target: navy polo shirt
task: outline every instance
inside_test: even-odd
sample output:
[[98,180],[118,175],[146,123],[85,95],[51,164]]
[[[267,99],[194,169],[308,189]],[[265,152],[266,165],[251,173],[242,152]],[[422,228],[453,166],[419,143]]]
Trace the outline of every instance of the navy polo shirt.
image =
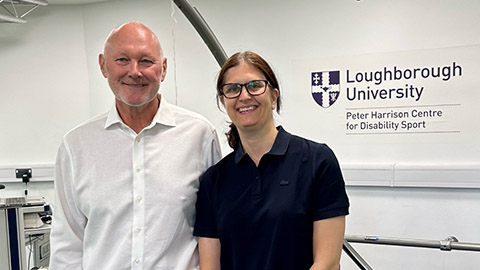
[[333,151],[326,144],[320,144],[291,134],[280,128],[271,150],[261,158],[258,168],[241,147],[228,155],[206,171],[201,180],[196,206],[197,212],[194,235],[202,237],[219,238],[221,245],[221,269],[251,270],[270,269],[308,270],[313,263],[313,222],[319,220],[348,214],[349,203],[342,174]]

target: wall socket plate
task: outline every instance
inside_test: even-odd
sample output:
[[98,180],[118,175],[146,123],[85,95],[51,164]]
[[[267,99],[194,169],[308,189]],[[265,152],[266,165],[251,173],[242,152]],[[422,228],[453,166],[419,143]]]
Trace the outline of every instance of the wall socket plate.
[[25,168],[21,169],[17,169],[15,170],[16,176],[16,178],[21,178],[23,182],[29,182],[30,178],[32,178],[32,169],[30,168]]

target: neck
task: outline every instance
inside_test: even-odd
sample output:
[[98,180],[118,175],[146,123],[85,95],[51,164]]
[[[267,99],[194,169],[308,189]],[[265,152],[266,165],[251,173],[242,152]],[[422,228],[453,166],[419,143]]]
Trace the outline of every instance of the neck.
[[123,122],[138,134],[146,127],[150,125],[158,109],[160,104],[160,100],[161,96],[159,94],[157,97],[148,103],[142,106],[136,107],[127,105],[117,100],[116,105],[117,110]]
[[258,167],[260,161],[264,154],[268,153],[272,147],[278,132],[276,128],[273,123],[266,127],[259,130],[238,130],[240,135],[241,143],[245,152],[247,153]]

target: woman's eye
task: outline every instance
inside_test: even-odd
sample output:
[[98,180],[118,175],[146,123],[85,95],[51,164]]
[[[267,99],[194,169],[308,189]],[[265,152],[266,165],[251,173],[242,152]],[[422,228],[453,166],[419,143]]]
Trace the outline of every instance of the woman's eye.
[[239,89],[240,88],[239,85],[230,85],[227,90],[229,92],[237,92]]

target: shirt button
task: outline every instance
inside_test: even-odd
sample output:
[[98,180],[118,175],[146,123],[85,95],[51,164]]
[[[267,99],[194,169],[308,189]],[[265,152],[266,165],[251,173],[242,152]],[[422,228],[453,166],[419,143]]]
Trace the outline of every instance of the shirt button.
[[143,230],[142,229],[138,227],[134,230],[138,233],[139,233]]
[[138,136],[135,140],[138,144],[141,140]]
[[136,172],[139,172],[143,169],[139,166],[136,167]]
[[138,259],[135,259],[135,264],[139,264],[140,263],[140,259],[136,258]]
[[140,196],[139,195],[136,199],[137,202],[141,202],[142,201],[142,197]]

